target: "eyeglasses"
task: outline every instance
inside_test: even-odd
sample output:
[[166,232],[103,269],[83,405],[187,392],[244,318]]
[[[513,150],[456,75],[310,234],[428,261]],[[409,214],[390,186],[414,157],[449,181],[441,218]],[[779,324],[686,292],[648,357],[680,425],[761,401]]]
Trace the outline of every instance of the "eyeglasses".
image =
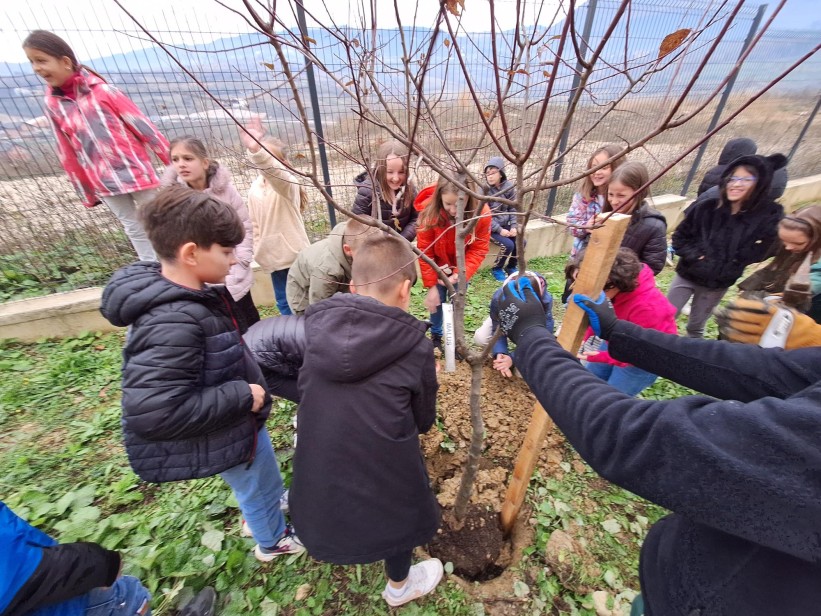
[[486,176],[494,175],[499,173],[499,170],[497,169],[493,169],[495,170],[488,171],[483,174]]
[[757,181],[757,177],[744,177],[732,176],[727,179],[727,185],[736,183],[745,184],[749,184],[753,183]]

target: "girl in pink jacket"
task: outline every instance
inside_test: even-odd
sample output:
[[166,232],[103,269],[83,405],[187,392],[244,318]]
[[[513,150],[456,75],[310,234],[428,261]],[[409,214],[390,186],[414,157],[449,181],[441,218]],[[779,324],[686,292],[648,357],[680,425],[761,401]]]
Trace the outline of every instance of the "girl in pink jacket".
[[170,145],[171,166],[165,172],[162,184],[167,185],[177,182],[196,190],[204,192],[232,206],[237,212],[245,230],[245,237],[235,250],[237,263],[232,266],[225,282],[226,287],[238,305],[238,320],[243,333],[251,325],[261,319],[250,292],[253,281],[251,266],[253,259],[253,233],[248,211],[244,200],[235,187],[230,172],[216,161],[210,159],[204,144],[200,139],[190,136],[185,136],[173,140]]
[[35,30],[23,41],[23,47],[35,73],[48,84],[45,99],[46,112],[55,133],[61,164],[86,207],[92,207],[103,201],[121,222],[128,237],[141,260],[156,260],[153,249],[137,216],[138,207],[152,198],[160,182],[148,153],[150,148],[164,164],[169,164],[168,141],[130,99],[91,70],[79,64],[73,51],[63,39],[49,31]]
[[[604,288],[604,293],[611,302],[618,318],[647,328],[677,335],[676,310],[656,286],[653,272],[648,265],[640,262],[635,252],[628,248],[620,248]],[[588,328],[579,356],[589,371],[623,393],[634,396],[655,382],[657,375],[613,358],[607,350],[607,343],[594,336],[592,329]],[[574,280],[584,254],[582,250],[567,268],[568,278]]]

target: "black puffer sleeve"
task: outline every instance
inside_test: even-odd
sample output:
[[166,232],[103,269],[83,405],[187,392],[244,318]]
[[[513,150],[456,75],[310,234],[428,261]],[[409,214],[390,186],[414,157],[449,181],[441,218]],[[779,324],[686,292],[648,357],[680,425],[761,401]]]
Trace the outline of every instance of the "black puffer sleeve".
[[296,376],[302,363],[306,343],[304,317],[292,315],[267,318],[260,321],[251,326],[244,336],[246,344],[259,365],[269,370],[284,376]]

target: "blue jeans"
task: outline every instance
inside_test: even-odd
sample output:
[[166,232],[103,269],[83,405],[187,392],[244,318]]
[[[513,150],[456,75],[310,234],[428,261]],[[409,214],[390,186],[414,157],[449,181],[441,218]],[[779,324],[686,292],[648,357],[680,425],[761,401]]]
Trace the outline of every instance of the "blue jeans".
[[621,367],[605,363],[591,362],[587,362],[586,367],[590,372],[605,381],[614,388],[630,396],[635,396],[643,390],[653,384],[658,376],[634,366]]
[[[111,587],[92,589],[86,596],[88,600],[84,616],[147,616],[151,614],[150,603],[151,596],[138,579],[130,576],[124,576],[117,579]],[[31,614],[38,614],[41,610],[37,610]]]
[[286,296],[286,286],[289,269],[286,269],[275,271],[271,273],[272,281],[277,307],[281,315],[285,316],[293,314],[288,304]]
[[230,486],[239,504],[241,512],[255,539],[260,546],[268,548],[274,547],[285,531],[285,520],[280,508],[280,500],[283,490],[283,484],[269,434],[264,427],[258,432],[257,446],[254,460],[250,467],[244,462],[219,474]]

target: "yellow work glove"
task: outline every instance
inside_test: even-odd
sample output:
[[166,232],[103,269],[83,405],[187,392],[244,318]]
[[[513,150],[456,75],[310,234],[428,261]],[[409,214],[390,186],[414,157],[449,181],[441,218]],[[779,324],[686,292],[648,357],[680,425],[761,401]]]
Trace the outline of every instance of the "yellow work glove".
[[814,346],[821,346],[821,326],[810,317],[776,302],[771,303],[758,299],[737,298],[715,313],[723,338],[735,342],[759,345],[765,347],[781,347],[787,349],[793,349]]

